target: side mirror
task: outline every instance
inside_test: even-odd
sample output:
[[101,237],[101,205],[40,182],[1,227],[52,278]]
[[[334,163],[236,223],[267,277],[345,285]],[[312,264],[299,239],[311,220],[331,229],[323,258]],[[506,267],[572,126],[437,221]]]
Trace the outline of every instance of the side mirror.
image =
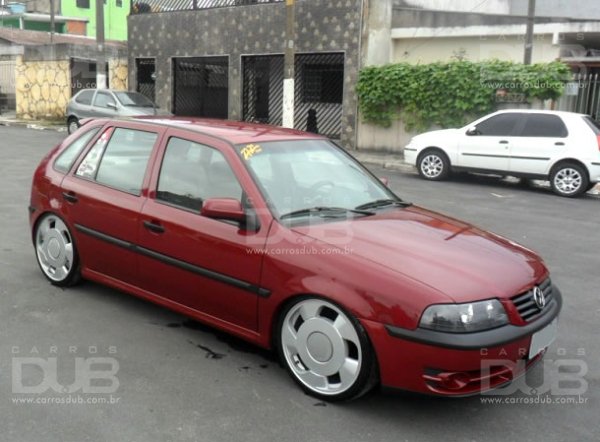
[[239,200],[228,198],[212,198],[204,200],[201,210],[201,215],[209,218],[235,221],[244,224],[246,223],[246,215]]
[[387,187],[388,187],[389,181],[390,180],[386,177],[380,177],[379,180]]
[[476,135],[480,134],[479,133],[476,126],[472,126],[467,129],[466,134],[470,136]]
[[117,106],[116,103],[112,102],[109,102],[106,105],[108,106],[106,107],[114,110],[117,110]]

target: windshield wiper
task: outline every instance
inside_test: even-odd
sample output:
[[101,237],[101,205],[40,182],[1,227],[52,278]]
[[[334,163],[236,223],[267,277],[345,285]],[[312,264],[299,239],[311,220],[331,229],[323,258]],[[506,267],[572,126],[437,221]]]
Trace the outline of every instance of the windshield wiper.
[[324,207],[318,206],[316,207],[308,208],[296,210],[282,215],[281,214],[280,219],[292,218],[296,217],[305,216],[319,215],[334,216],[344,215],[348,213],[353,213],[368,216],[376,214],[370,211],[364,210],[359,209],[361,208],[351,209],[340,207]]
[[357,210],[374,209],[392,205],[399,207],[407,207],[412,205],[412,203],[398,200],[390,199],[379,199],[374,201],[372,201],[358,206],[354,209]]

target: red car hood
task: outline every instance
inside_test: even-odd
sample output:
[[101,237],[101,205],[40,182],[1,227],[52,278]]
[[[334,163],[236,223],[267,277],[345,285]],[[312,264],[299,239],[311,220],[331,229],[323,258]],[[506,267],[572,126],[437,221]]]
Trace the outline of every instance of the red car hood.
[[508,240],[459,221],[418,207],[383,211],[377,215],[339,222],[328,222],[292,228],[296,232],[308,236],[328,245],[344,249],[349,256],[358,256],[374,264],[375,278],[377,266],[383,266],[417,280],[449,296],[456,302],[465,302],[496,297],[507,298],[524,291],[548,272],[540,258],[533,252]]

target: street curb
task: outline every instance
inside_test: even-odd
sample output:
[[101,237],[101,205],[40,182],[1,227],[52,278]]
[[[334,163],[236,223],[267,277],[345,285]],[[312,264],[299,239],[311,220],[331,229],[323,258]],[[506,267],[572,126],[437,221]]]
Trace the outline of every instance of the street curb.
[[58,132],[66,132],[66,127],[62,125],[43,125],[38,123],[25,121],[17,120],[4,119],[0,118],[0,126],[13,127],[23,127],[36,130],[48,130]]
[[415,167],[404,162],[403,159],[402,154],[387,154],[369,153],[357,151],[349,151],[349,153],[365,165],[370,165],[380,167],[385,169],[407,173],[416,173],[416,169]]

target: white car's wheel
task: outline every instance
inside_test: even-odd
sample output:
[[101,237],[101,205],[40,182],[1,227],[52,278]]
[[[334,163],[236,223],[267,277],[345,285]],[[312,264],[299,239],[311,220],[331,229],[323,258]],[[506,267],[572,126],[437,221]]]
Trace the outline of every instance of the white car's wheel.
[[427,149],[419,155],[417,162],[417,168],[420,176],[428,180],[438,181],[448,178],[450,171],[450,162],[445,153],[438,149]]
[[318,297],[301,297],[283,311],[278,328],[278,348],[282,362],[295,380],[306,392],[321,399],[332,401],[352,399],[364,394],[373,387],[377,379],[372,348],[365,331],[358,321],[335,304]]
[[589,183],[586,171],[579,164],[565,162],[554,167],[550,177],[551,187],[556,194],[565,197],[576,197],[587,191]]

